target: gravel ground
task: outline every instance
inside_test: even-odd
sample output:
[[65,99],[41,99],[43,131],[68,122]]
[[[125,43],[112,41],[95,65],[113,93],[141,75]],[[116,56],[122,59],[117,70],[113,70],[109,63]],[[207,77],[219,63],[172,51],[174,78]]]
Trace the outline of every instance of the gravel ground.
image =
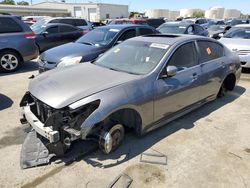
[[[250,102],[250,73],[243,74],[240,82],[233,92],[228,93],[224,98],[216,100],[185,116],[171,123],[140,138],[131,133],[127,135],[123,145],[116,152],[109,156],[104,155],[98,150],[86,156],[79,157],[76,161],[69,164],[53,162],[49,165],[23,170],[21,170],[19,164],[21,145],[26,137],[25,127],[22,127],[19,122],[19,102],[24,93],[27,89],[29,81],[29,77],[33,74],[37,74],[35,62],[29,62],[18,72],[10,74],[0,75],[0,124],[1,128],[0,133],[0,187],[74,187],[103,188],[107,187],[119,174],[124,173],[128,175],[133,179],[131,187],[155,187],[159,188],[164,187],[250,187],[250,128],[249,124],[250,118],[249,106]],[[125,178],[121,178],[119,183],[123,185],[128,180]],[[154,164],[155,161],[162,162],[162,164]],[[140,162],[145,159],[151,162]],[[154,154],[157,156],[149,156],[146,154]]]

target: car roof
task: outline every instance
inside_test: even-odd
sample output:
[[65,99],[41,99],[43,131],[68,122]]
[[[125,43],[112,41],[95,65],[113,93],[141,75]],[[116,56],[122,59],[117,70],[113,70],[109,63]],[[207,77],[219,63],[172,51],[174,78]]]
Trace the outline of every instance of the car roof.
[[233,27],[238,27],[236,28],[240,27],[243,27],[248,28],[249,27],[250,29],[250,24],[239,24]]
[[183,21],[179,22],[178,21],[174,22],[169,22],[163,23],[163,25],[167,25],[180,26],[185,26],[186,27],[190,25],[194,25],[195,24]]
[[138,27],[147,28],[151,28],[151,29],[153,28],[147,25],[130,24],[115,24],[113,25],[107,25],[99,27],[100,28],[116,29],[123,30],[121,29],[132,28]]
[[196,35],[192,35],[178,34],[152,34],[150,35],[141,36],[129,39],[127,40],[132,41],[140,41],[144,42],[157,43],[169,45],[172,45],[178,42],[180,42],[178,43],[184,42],[191,39],[202,39],[213,40],[207,37],[204,37]]
[[49,24],[45,24],[45,26],[63,26],[76,27],[71,25],[70,24],[58,23],[47,23]]
[[146,20],[140,19],[129,19],[123,18],[125,19],[115,19],[112,21],[132,21],[130,22],[135,21],[139,21],[146,22]]

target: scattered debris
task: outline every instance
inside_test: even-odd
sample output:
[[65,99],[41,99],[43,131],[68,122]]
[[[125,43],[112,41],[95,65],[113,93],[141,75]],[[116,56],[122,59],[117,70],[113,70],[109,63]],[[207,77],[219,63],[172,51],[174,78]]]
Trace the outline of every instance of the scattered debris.
[[246,148],[244,151],[248,153],[250,153],[250,148]]
[[34,79],[35,77],[36,76],[32,75],[28,78],[30,79]]
[[48,147],[44,141],[38,137],[37,138],[37,133],[34,131],[30,131],[32,132],[29,132],[22,146],[20,161],[21,168],[24,169],[38,166],[42,165],[46,165],[50,163],[52,158],[56,160],[52,161],[56,164],[63,163],[66,165],[69,165],[74,162],[77,161],[81,160],[84,156],[89,154],[97,150],[98,149],[98,145],[93,142],[89,141],[78,140],[72,143],[72,146],[69,151],[64,154],[64,156],[58,157],[57,157],[55,153],[51,152],[49,152],[53,150],[49,150]]
[[149,163],[154,164],[167,165],[167,156],[155,150],[154,149],[154,153],[142,153],[140,156],[140,162]]
[[120,174],[119,176],[114,179],[108,187],[109,188],[128,188],[131,184],[133,180],[131,177],[126,174]]
[[242,157],[238,155],[231,152],[228,153],[240,159],[242,159]]
[[213,122],[213,120],[208,118],[206,118],[205,121],[209,122]]
[[47,148],[43,142],[38,138],[35,131],[30,131],[32,132],[29,132],[22,146],[21,154],[20,159],[20,164],[22,169],[24,169],[49,163],[51,158],[55,156],[55,154],[50,154]]

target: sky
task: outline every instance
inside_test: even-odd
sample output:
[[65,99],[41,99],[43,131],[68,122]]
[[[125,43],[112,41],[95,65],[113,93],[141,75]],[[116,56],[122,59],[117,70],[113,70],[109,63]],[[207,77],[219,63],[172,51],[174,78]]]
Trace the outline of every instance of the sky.
[[[250,14],[250,0],[205,0],[207,1],[201,0],[89,0],[93,2],[104,3],[124,4],[129,5],[129,11],[135,11],[144,12],[145,9],[162,8],[162,9],[177,10],[184,8],[198,8],[206,10],[214,6],[221,6],[230,9],[235,8],[233,9],[238,9],[243,12],[242,13],[246,14]],[[88,0],[72,0],[66,0],[67,3],[72,2],[83,3],[88,2]],[[34,3],[42,2],[44,0],[33,0],[33,4]]]

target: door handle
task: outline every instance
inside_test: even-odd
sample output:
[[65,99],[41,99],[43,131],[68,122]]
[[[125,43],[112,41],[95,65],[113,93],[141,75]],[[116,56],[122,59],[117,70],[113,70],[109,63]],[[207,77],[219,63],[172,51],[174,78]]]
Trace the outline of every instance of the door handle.
[[198,74],[197,73],[193,73],[192,77],[192,81],[194,81],[198,79]]
[[221,62],[221,68],[225,68],[225,62]]

